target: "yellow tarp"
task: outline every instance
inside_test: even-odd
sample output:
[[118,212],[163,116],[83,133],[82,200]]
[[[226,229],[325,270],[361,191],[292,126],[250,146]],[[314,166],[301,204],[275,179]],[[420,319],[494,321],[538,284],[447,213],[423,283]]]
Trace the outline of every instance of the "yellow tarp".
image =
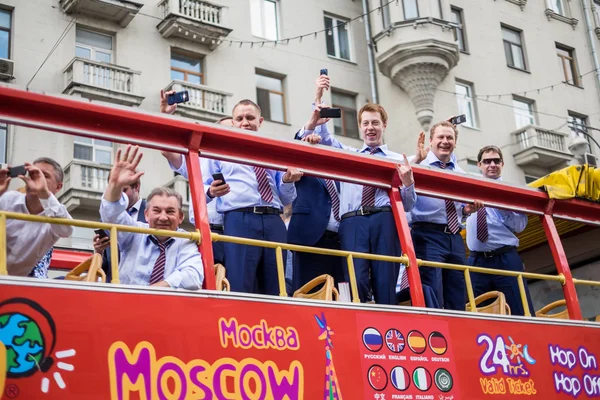
[[541,188],[547,192],[549,197],[553,199],[570,199],[576,197],[583,198],[594,201],[600,201],[600,169],[586,164],[584,165],[570,166],[545,176],[529,184],[532,187]]

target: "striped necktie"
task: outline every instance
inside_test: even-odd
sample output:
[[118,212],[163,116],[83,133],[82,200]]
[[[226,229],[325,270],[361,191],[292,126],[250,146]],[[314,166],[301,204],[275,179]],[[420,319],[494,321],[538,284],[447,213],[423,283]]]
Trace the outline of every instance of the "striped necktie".
[[329,179],[325,179],[326,187],[331,199],[332,209],[333,214],[336,221],[340,222],[339,210],[340,212],[340,201],[335,182]]
[[254,166],[254,170],[258,184],[258,190],[262,200],[270,204],[273,200],[273,194],[269,182],[267,174],[266,169],[262,167]]
[[405,266],[403,273],[402,280],[401,278],[400,291],[401,291],[410,287],[409,286],[408,271],[406,267]]
[[487,242],[489,237],[487,219],[487,212],[485,207],[483,207],[477,211],[477,239],[481,242]]
[[[375,198],[376,188],[371,186],[363,186],[361,205],[363,207],[375,207]],[[378,146],[374,148],[369,148],[369,154],[372,155],[382,151]]]
[[130,216],[134,216],[133,215],[137,210],[137,208],[133,206],[131,208],[127,210],[127,212]]
[[[459,226],[458,216],[454,202],[454,201],[447,199],[445,201],[445,205],[447,217],[447,223],[449,231],[453,234],[458,233],[460,225]],[[439,162],[440,169],[446,169],[448,164],[447,163]]]
[[161,242],[156,239],[152,241],[158,246],[159,250],[159,255],[155,262],[151,275],[149,284],[152,285],[161,281],[164,280],[166,260],[166,248],[170,246],[174,241],[173,237],[164,242]]

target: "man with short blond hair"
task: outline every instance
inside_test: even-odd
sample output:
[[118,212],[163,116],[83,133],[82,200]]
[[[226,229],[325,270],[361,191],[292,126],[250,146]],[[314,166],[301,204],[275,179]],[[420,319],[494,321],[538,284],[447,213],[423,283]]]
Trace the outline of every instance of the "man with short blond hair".
[[[388,193],[383,189],[341,182],[339,238],[343,250],[391,256],[401,256],[401,249]],[[328,107],[322,104],[315,106],[310,119],[305,125],[301,136],[310,142],[323,144],[371,156],[387,158],[404,164],[398,164],[397,169],[402,185],[400,191],[405,211],[410,211],[417,200],[412,170],[406,157],[388,150],[387,145],[383,144],[383,135],[387,126],[388,118],[387,112],[381,105],[369,103],[363,106],[358,113],[358,121],[364,144],[360,150],[342,144],[329,131],[326,124],[327,120],[319,117],[320,110]],[[360,299],[363,303],[370,300],[372,291],[375,302],[381,304],[397,304],[396,285],[401,264],[355,258],[354,263]]]

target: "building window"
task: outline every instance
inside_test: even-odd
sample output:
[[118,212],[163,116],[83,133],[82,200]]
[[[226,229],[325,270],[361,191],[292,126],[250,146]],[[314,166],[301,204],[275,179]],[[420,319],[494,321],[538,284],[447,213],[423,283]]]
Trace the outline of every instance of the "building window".
[[539,179],[540,177],[529,175],[525,175],[525,180],[526,184],[528,184],[533,182]]
[[112,164],[112,142],[101,140],[82,137],[75,137],[74,144],[74,159],[86,160],[100,164]]
[[456,24],[460,26],[454,29],[454,35],[455,39],[458,43],[460,51],[467,52],[467,45],[465,31],[463,10],[455,7],[451,7],[452,21]]
[[566,15],[565,10],[564,3],[563,5],[563,0],[547,0],[548,6],[548,8],[552,10],[555,13],[561,15]]
[[351,61],[350,39],[349,22],[350,21],[328,16],[324,17],[326,33],[325,35],[327,48],[327,53],[329,56]]
[[511,67],[517,68],[522,70],[526,70],[525,54],[524,54],[522,42],[522,32],[503,26],[502,29],[502,34],[507,65]]
[[517,130],[528,125],[535,125],[536,123],[535,119],[534,102],[530,100],[519,98],[513,98],[513,106]]
[[402,3],[403,3],[404,19],[407,20],[411,19],[415,19],[419,17],[419,12],[418,7],[417,0],[403,0]]
[[443,19],[442,9],[441,0],[430,0],[429,4],[431,8],[431,15],[435,18]]
[[573,137],[583,137],[589,144],[590,142],[587,122],[588,121],[588,117],[581,114],[573,113],[574,112],[569,112],[568,122],[568,126],[570,130]]
[[382,18],[383,28],[386,29],[390,27],[391,25],[391,19],[389,5],[389,1],[387,0],[380,0],[380,5],[382,8]]
[[593,11],[596,24],[596,28],[600,28],[600,0],[594,0],[592,6],[593,4],[593,7],[594,11]]
[[113,36],[102,34],[78,28],[76,30],[76,57],[79,57],[105,63],[112,63],[113,53]]
[[558,59],[559,66],[563,74],[564,80],[566,83],[571,84],[576,86],[580,86],[580,80],[578,75],[574,50],[567,47],[556,44],[556,48]]
[[477,126],[476,121],[476,113],[474,97],[473,92],[473,87],[471,84],[459,82],[456,82],[455,87],[456,94],[458,106],[458,114],[466,114],[466,121],[463,125],[474,128]]
[[250,0],[251,14],[251,25],[252,35],[270,40],[278,40],[278,34],[279,30],[278,21],[278,7],[279,5],[277,0]]
[[357,121],[356,96],[332,90],[332,107],[337,107],[341,109],[341,118],[337,118],[333,119],[334,125],[334,134],[359,139],[360,137]]
[[7,10],[0,9],[0,58],[6,59],[10,59],[10,44],[11,22],[11,12]]
[[6,163],[7,157],[7,142],[8,130],[8,126],[5,124],[0,123],[0,163]]
[[196,58],[172,52],[171,57],[171,80],[180,80],[197,84],[204,84],[204,76],[202,72],[202,61],[200,58]]
[[283,79],[266,75],[262,73],[256,72],[257,98],[257,102],[262,110],[262,115],[266,120],[284,123],[286,122],[285,104],[285,96],[283,88]]
[[481,170],[479,169],[477,160],[467,159],[467,166],[466,170],[469,174],[481,176],[482,174]]

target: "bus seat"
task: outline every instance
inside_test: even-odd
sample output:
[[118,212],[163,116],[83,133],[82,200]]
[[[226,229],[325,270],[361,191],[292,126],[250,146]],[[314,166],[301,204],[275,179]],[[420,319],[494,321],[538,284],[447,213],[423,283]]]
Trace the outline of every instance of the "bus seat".
[[595,319],[595,322],[600,322],[600,315],[597,315]]
[[102,268],[102,255],[95,253],[66,274],[64,279],[68,280],[90,282],[106,282],[106,276]]
[[225,267],[221,264],[216,264],[214,265],[215,271],[215,276],[216,286],[217,290],[222,291],[230,291],[230,284],[228,280],[226,278],[226,271]]
[[[541,309],[536,312],[536,317],[541,317],[559,319],[569,319],[568,309],[566,307],[566,302],[563,298],[563,300],[559,300],[549,304],[545,306]],[[550,314],[548,312],[560,307],[565,307],[565,309],[561,311],[556,313]]]
[[[504,315],[511,315],[511,311],[509,306],[506,302],[505,296],[502,292],[496,291],[491,291],[483,294],[475,298],[475,303],[477,308],[477,312]],[[478,305],[482,303],[492,299],[496,299],[490,303],[483,306]],[[471,311],[470,305],[468,302],[466,305],[466,311]]]
[[[315,278],[293,293],[293,297],[298,298],[303,298],[321,300],[338,301],[339,297],[339,294],[335,286],[333,277],[326,274],[320,276]],[[320,285],[323,286],[315,292],[309,293],[314,289]]]

